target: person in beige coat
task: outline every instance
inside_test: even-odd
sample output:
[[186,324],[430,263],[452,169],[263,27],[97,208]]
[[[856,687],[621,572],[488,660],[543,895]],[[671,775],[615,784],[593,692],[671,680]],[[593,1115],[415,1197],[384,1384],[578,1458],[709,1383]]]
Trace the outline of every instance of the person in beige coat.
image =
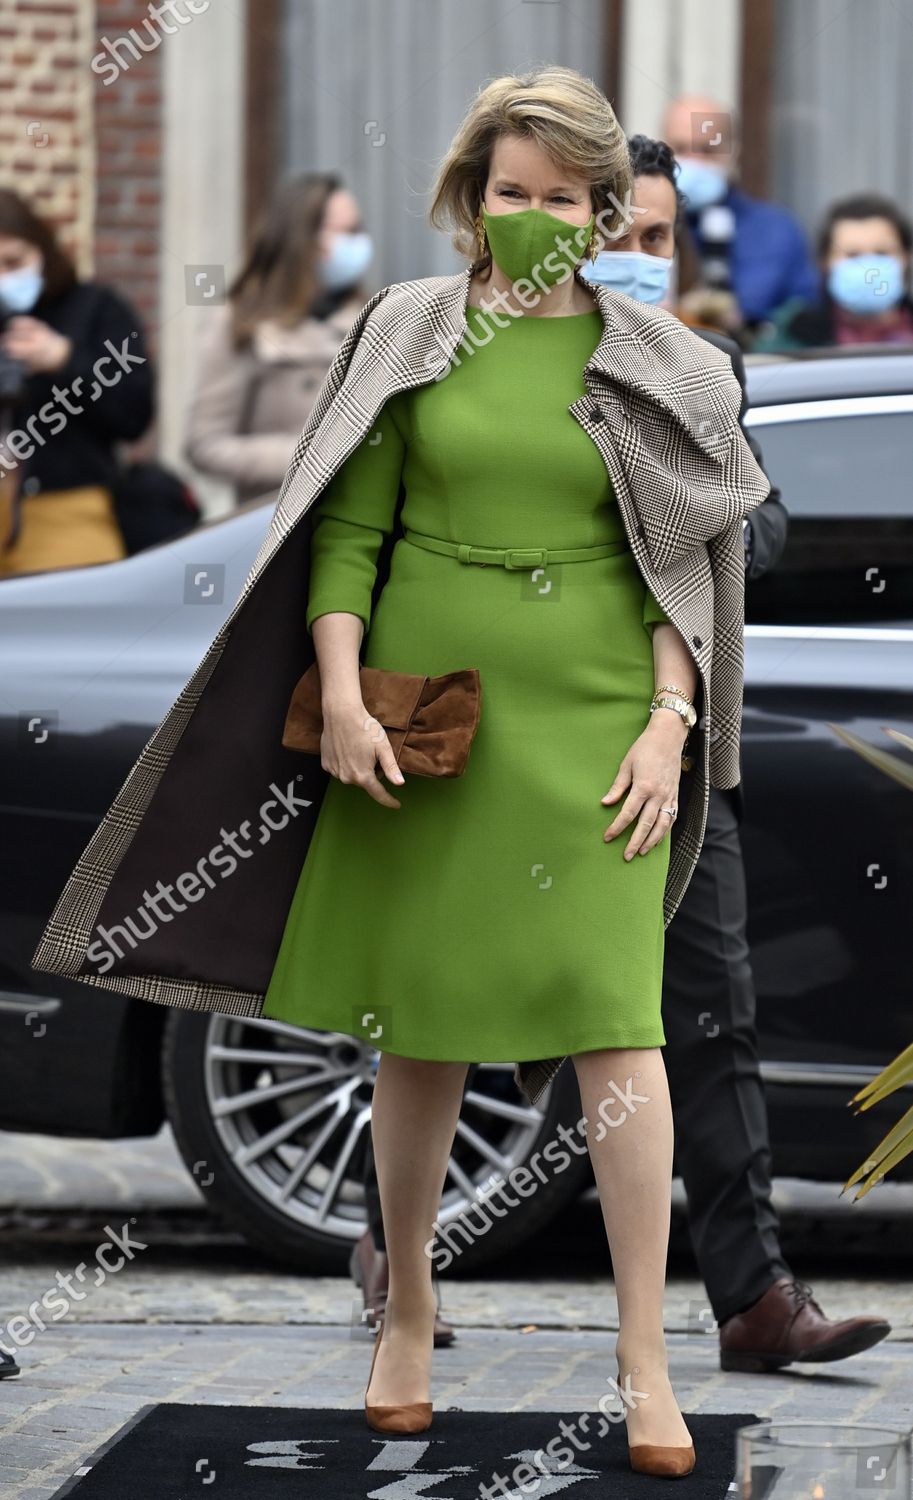
[[361,279],[373,251],[370,235],[363,228],[358,203],[335,173],[308,173],[283,184],[258,230],[244,265],[229,289],[225,302],[213,309],[186,427],[184,455],[201,472],[231,483],[238,504],[279,489],[285,476],[289,456],[340,345],[367,297]]

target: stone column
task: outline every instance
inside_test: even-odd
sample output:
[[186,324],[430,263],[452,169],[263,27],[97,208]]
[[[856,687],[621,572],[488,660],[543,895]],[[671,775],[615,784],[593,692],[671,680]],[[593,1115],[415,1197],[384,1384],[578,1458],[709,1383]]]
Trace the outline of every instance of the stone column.
[[741,0],[627,0],[623,21],[620,117],[625,133],[658,136],[663,112],[668,102],[683,93],[708,93],[731,105],[738,106]]
[[161,459],[188,474],[210,511],[224,508],[225,487],[192,474],[181,454],[185,414],[196,370],[198,352],[212,307],[222,300],[226,283],[237,270],[242,247],[243,157],[245,124],[244,67],[244,5],[212,3],[205,11],[197,0],[198,15],[191,16],[189,7],[181,6],[189,19],[163,40],[164,128],[162,187],[161,303],[158,404]]

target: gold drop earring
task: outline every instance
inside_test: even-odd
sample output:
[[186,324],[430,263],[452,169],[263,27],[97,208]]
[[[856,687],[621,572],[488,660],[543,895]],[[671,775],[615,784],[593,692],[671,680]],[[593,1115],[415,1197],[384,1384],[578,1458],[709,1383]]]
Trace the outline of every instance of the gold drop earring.
[[595,225],[594,225],[584,253],[588,256],[591,262],[595,262],[599,253],[599,239]]
[[479,211],[474,221],[476,236],[479,247],[479,252],[480,256],[484,256],[487,248],[487,237],[483,219]]

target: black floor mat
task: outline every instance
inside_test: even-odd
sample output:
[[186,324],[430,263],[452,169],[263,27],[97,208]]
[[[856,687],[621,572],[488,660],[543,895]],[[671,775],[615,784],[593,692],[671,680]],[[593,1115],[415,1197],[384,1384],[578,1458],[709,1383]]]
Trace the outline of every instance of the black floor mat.
[[[598,1413],[528,1411],[516,1412],[436,1411],[431,1428],[413,1437],[386,1436],[368,1429],[362,1410],[178,1404],[163,1403],[143,1408],[57,1492],[57,1500],[207,1500],[303,1500],[508,1500],[539,1500],[561,1493],[579,1500],[636,1500],[669,1495],[668,1480],[636,1474],[629,1468],[624,1422],[608,1422]],[[734,1475],[736,1429],[762,1419],[749,1414],[685,1415],[698,1457],[693,1473],[676,1481],[695,1500],[724,1500]]]

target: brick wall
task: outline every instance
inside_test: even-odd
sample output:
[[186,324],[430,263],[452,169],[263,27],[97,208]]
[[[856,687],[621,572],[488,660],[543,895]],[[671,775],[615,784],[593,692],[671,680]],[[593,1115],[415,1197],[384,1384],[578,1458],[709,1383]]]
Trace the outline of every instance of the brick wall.
[[91,268],[92,199],[94,148],[92,137],[93,87],[86,63],[91,44],[91,9],[79,0],[0,0],[0,181],[26,195],[38,210],[60,227],[62,238],[84,272]]
[[[154,344],[159,305],[162,130],[161,55],[170,38],[159,33],[159,46],[153,46],[156,31],[148,32],[143,23],[148,18],[147,5],[139,0],[99,0],[94,4],[96,65],[94,95],[96,152],[95,271],[97,278],[119,287],[137,307]],[[115,80],[108,82],[116,58],[124,64]],[[143,51],[131,38],[131,30],[152,51]]]
[[[158,316],[161,194],[161,49],[169,40],[144,27],[148,14],[145,0],[0,0],[0,181],[24,193],[56,226],[82,273],[116,286],[135,303],[154,344]],[[131,42],[131,29],[150,51]]]

